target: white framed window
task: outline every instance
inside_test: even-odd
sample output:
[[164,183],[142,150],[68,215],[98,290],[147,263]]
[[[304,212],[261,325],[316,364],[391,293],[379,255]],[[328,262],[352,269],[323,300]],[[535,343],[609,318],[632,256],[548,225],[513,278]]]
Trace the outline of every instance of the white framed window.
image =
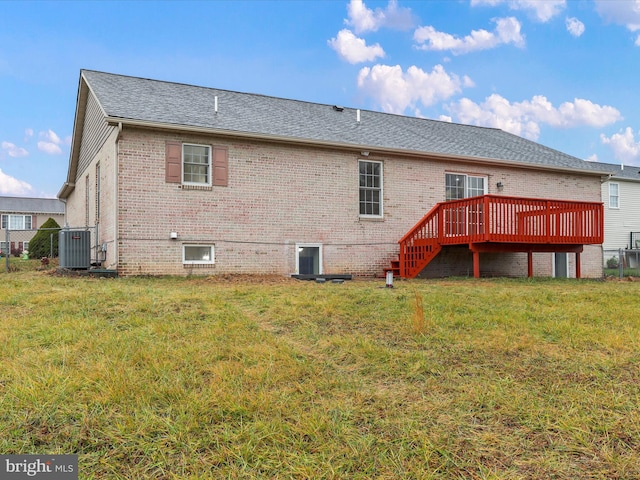
[[24,241],[23,244],[23,251],[28,251],[29,249],[29,241]]
[[32,215],[21,215],[3,214],[1,218],[1,229],[20,230],[27,230],[32,229]]
[[214,264],[214,245],[183,245],[183,264],[197,265],[204,264]]
[[211,147],[207,145],[182,144],[182,183],[188,185],[198,185],[211,186],[212,181],[211,176]]
[[0,253],[2,253],[4,255],[8,255],[10,252],[9,245],[7,242],[1,241],[0,242]]
[[361,217],[374,217],[378,218],[383,216],[383,166],[382,162],[359,160],[359,213]]
[[620,206],[619,183],[609,183],[609,208],[618,209]]
[[445,178],[445,201],[462,199],[487,194],[487,177],[481,176],[474,176],[463,174],[446,173]]
[[313,275],[319,275],[323,274],[322,248],[322,244],[296,244],[296,273],[302,275],[308,274]]

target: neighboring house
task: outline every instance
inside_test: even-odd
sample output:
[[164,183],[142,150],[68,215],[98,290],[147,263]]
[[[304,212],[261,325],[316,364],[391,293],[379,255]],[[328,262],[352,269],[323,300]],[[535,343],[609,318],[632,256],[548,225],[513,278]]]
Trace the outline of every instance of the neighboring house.
[[[610,170],[610,174],[602,184],[602,194],[605,210],[605,236],[603,246],[605,253],[605,261],[613,256],[618,257],[617,250],[622,249],[640,249],[640,167],[610,164],[599,164]],[[635,255],[630,255],[629,258],[635,267]]]
[[[512,209],[495,225],[506,232],[515,225],[528,228],[529,237],[506,236],[498,243],[475,243],[438,245],[438,255],[425,267],[414,265],[414,272],[426,277],[470,274],[522,276],[533,270],[538,275],[602,277],[601,202],[600,185],[604,172],[598,164],[586,162],[500,130],[271,97],[83,70],[80,75],[73,138],[67,180],[57,196],[67,202],[67,223],[72,227],[98,226],[98,244],[105,259],[103,267],[117,269],[120,275],[155,274],[352,274],[362,276],[381,275],[401,253],[398,241],[438,203],[485,194],[485,206],[458,205],[453,221],[450,210],[439,230],[447,235],[480,231],[499,199],[508,204],[513,196],[540,199],[536,201],[513,200],[528,211]],[[573,239],[545,237],[546,246],[537,245],[536,231],[560,225],[561,221],[590,233]],[[589,210],[589,226],[566,215],[575,208]],[[401,255],[419,258],[420,239]]]
[[[51,217],[60,225],[64,225],[64,217],[65,207],[63,202],[57,199],[13,197],[0,196],[0,250],[3,254],[12,252],[16,254],[28,249],[28,244],[35,234],[38,228]],[[7,230],[9,230],[9,239],[7,244]]]

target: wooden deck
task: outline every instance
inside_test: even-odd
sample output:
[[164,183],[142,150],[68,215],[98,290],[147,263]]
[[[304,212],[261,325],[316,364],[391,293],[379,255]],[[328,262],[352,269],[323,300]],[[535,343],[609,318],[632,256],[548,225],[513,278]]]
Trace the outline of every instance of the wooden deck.
[[576,254],[576,276],[580,278],[580,254],[585,244],[602,244],[604,231],[604,209],[602,203],[524,198],[492,195],[485,195],[465,199],[439,203],[429,212],[399,241],[400,247],[399,257],[388,270],[394,271],[394,275],[406,278],[415,278],[441,250],[444,245],[468,245],[473,255],[475,278],[480,276],[480,252],[528,252],[528,274],[532,277],[532,252],[572,252]]

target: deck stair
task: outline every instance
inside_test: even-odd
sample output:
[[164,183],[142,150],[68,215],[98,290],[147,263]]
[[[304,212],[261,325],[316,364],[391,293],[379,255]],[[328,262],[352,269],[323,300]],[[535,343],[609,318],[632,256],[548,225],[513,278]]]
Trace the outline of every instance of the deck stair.
[[445,245],[468,245],[473,254],[474,264],[474,276],[479,277],[479,253],[484,252],[528,252],[529,276],[532,276],[532,252],[576,252],[576,276],[580,278],[580,267],[579,256],[585,244],[602,244],[604,231],[604,208],[602,203],[540,199],[491,195],[484,195],[465,199],[438,203],[399,240],[399,255],[384,272],[391,271],[396,276],[404,278],[415,278],[438,254]]

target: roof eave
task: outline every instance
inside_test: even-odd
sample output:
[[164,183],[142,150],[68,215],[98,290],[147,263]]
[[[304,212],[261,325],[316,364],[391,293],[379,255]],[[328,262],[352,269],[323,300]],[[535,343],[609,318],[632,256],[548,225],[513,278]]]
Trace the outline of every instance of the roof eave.
[[62,200],[63,199],[67,199],[70,194],[72,193],[75,188],[75,183],[73,183],[65,182],[60,190],[57,195],[57,198]]
[[363,144],[342,143],[312,139],[302,138],[228,130],[206,127],[156,122],[107,116],[106,121],[110,124],[152,129],[159,129],[235,137],[238,138],[290,143],[302,145],[339,148],[360,151],[367,151],[374,154],[379,153],[408,156],[418,158],[433,158],[443,160],[501,166],[512,166],[533,170],[551,171],[598,176],[609,175],[611,171],[584,169],[546,165],[538,165],[519,161],[446,154],[424,151],[395,149]]
[[634,183],[640,182],[640,178],[633,178],[622,176],[618,176],[614,174],[609,177],[608,180],[624,181],[631,182],[636,182]]

